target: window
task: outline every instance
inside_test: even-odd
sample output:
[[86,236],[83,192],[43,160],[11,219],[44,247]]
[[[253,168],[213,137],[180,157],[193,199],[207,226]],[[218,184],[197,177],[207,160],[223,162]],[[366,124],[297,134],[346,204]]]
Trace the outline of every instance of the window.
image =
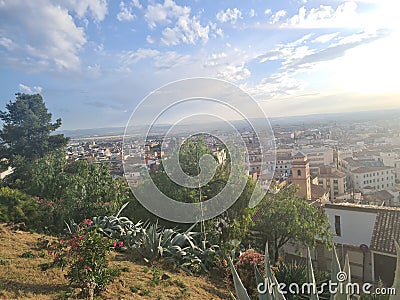
[[333,180],[334,184],[338,184],[338,180]]
[[297,170],[297,176],[301,176],[301,170]]
[[335,215],[335,232],[337,236],[341,236],[341,223],[340,216]]

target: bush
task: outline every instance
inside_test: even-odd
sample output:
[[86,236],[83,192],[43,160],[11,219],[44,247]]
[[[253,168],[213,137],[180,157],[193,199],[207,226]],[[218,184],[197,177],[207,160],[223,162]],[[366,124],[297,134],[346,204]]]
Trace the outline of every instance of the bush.
[[0,222],[21,223],[23,222],[28,228],[33,229],[42,230],[46,223],[44,214],[39,204],[37,199],[17,190],[6,187],[0,188]]
[[119,269],[109,267],[107,255],[110,251],[123,246],[123,242],[113,241],[108,238],[103,236],[98,230],[97,226],[92,226],[92,221],[88,219],[78,224],[78,230],[68,238],[59,240],[56,244],[51,247],[50,254],[54,255],[53,266],[64,268],[67,267],[68,271],[65,276],[71,285],[79,287],[83,290],[84,295],[92,299],[94,295],[99,293],[100,291],[105,290],[110,281],[120,274]]
[[254,270],[254,266],[260,267],[258,268],[262,270],[264,267],[264,255],[255,251],[254,249],[249,249],[243,253],[239,256],[239,260],[236,264],[235,267],[242,280],[243,284],[251,294],[258,292],[255,290],[256,284],[256,280]]

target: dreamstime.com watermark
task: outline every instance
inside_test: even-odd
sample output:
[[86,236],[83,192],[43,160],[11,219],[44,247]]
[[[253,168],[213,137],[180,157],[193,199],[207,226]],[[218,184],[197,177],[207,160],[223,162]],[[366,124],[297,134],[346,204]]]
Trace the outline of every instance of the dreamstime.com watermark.
[[379,295],[396,295],[396,289],[392,287],[387,288],[385,287],[374,287],[374,285],[370,283],[355,283],[347,282],[347,275],[344,271],[337,274],[337,282],[328,281],[323,283],[318,287],[312,283],[305,283],[300,285],[296,283],[291,283],[288,285],[284,283],[276,283],[266,278],[264,282],[257,285],[257,289],[260,294],[272,294],[276,291],[284,295],[288,294],[297,295],[323,294],[328,292],[333,295],[336,294],[359,295],[364,294],[368,295],[372,294]]

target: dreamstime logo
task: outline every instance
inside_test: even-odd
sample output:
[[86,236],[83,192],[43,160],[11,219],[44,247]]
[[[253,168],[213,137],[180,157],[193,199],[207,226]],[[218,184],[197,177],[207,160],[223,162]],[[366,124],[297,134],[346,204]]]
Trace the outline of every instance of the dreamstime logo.
[[347,280],[347,274],[345,272],[339,271],[341,272],[338,272],[336,276],[338,281],[341,282],[343,282]]
[[[191,78],[170,83],[156,90],[143,99],[133,112],[125,129],[123,145],[123,160],[124,174],[136,199],[153,214],[171,221],[183,223],[192,223],[213,218],[227,210],[239,197],[245,188],[250,167],[256,168],[260,178],[250,199],[249,206],[254,207],[261,201],[273,177],[275,166],[275,146],[272,128],[263,110],[253,98],[238,87],[230,83],[210,78]],[[157,151],[168,154],[160,157],[165,172],[171,180],[180,186],[192,189],[203,187],[213,178],[218,163],[210,154],[192,158],[197,161],[201,171],[195,176],[190,176],[182,170],[178,155],[184,142],[196,135],[209,136],[223,144],[229,155],[230,161],[230,171],[228,180],[220,192],[210,199],[197,203],[183,203],[169,197],[162,192],[152,180],[148,168],[143,166],[143,151],[153,139],[161,142],[161,148]],[[137,131],[147,134],[143,137],[138,136]]]
[[332,295],[338,294],[355,295],[365,294],[368,295],[372,294],[379,295],[396,295],[396,288],[376,287],[375,289],[372,284],[368,283],[358,284],[360,283],[353,283],[348,280],[348,276],[345,272],[341,271],[336,274],[337,282],[330,281],[323,282],[318,288],[315,283],[304,283],[300,285],[297,283],[289,283],[291,284],[273,282],[267,277],[264,282],[258,284],[257,289],[260,294],[267,294],[280,293],[284,295],[288,294],[297,295],[323,294],[327,292]]

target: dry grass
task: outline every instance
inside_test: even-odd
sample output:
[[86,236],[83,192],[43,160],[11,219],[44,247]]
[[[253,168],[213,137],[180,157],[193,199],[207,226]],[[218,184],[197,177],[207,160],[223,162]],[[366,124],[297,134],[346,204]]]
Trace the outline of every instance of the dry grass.
[[[0,224],[0,299],[76,299],[77,290],[68,287],[68,282],[64,277],[64,273],[59,269],[49,269],[43,272],[38,265],[51,261],[51,257],[47,256],[47,251],[38,246],[38,239],[44,237],[38,234],[17,231],[13,232],[3,224]],[[119,266],[123,271],[120,277],[116,279],[98,299],[208,299],[231,299],[228,288],[221,279],[212,279],[202,276],[190,276],[182,272],[172,270],[161,263],[151,266],[135,261],[126,255],[119,253],[111,256],[111,264]],[[164,273],[168,275],[166,279],[160,279]],[[44,238],[51,239],[49,236]]]

